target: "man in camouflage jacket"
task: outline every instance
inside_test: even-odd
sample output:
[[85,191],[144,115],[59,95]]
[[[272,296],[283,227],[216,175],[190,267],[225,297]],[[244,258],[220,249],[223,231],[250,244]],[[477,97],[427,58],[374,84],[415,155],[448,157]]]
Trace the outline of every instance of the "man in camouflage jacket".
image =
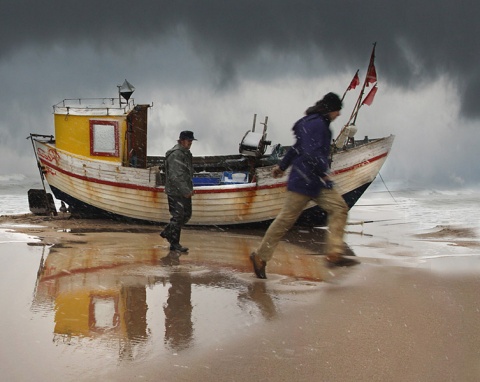
[[193,172],[192,155],[190,150],[193,140],[196,140],[192,131],[182,131],[179,136],[178,143],[171,149],[167,151],[165,161],[166,181],[165,192],[167,193],[169,209],[171,216],[170,222],[160,234],[170,242],[170,250],[181,252],[187,252],[188,248],[181,246],[180,241],[181,229],[190,219],[192,215],[193,178]]

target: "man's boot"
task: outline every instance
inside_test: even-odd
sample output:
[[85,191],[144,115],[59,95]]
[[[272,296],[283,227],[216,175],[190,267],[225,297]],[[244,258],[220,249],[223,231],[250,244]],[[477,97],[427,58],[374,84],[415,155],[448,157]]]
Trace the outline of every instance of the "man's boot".
[[181,233],[181,228],[177,227],[172,227],[171,233],[170,250],[180,252],[184,252],[182,253],[188,252],[189,248],[181,246],[179,242]]

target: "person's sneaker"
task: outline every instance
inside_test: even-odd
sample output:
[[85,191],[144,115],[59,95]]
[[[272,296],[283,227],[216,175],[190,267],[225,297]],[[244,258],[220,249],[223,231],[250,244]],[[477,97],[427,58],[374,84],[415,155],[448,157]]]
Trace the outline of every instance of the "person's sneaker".
[[340,255],[329,255],[325,257],[327,267],[333,268],[334,267],[349,267],[354,266],[360,264],[360,262],[359,261],[349,257],[347,257]]
[[266,262],[261,259],[260,258],[255,252],[252,252],[251,256],[250,254],[250,259],[252,262],[254,270],[254,272],[259,279],[267,279],[265,270],[266,266]]
[[189,248],[181,246],[180,244],[171,244],[170,249],[171,251],[175,251],[184,253],[189,251]]

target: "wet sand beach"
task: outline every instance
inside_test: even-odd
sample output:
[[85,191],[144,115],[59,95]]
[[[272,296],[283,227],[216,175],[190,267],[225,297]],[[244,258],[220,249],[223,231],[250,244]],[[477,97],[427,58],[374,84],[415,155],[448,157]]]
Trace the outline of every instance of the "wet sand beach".
[[1,217],[0,224],[4,239],[0,244],[3,266],[0,271],[1,301],[2,306],[0,344],[2,380],[15,381],[254,381],[480,381],[480,248],[476,230],[458,227],[434,227],[430,230],[420,230],[407,222],[386,220],[377,210],[378,223],[351,225],[346,238],[350,253],[357,256],[362,264],[349,269],[327,269],[323,264],[322,247],[325,233],[323,229],[294,228],[279,246],[273,261],[267,267],[268,280],[258,280],[253,275],[247,255],[259,244],[264,228],[242,229],[198,228],[190,227],[184,231],[181,242],[191,248],[187,256],[169,252],[167,243],[158,235],[160,227],[107,221],[36,217],[32,215]]

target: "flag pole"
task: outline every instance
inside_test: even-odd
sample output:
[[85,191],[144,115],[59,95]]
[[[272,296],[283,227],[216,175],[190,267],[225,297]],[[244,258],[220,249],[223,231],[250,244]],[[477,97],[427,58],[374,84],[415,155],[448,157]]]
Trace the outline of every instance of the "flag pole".
[[373,47],[371,55],[369,64],[363,85],[358,99],[357,100],[356,104],[351,116],[348,125],[352,120],[352,124],[355,124],[358,114],[359,110],[362,105],[361,101],[363,97],[365,90],[365,88],[369,82],[369,75],[374,64],[375,54],[376,43],[377,42],[373,43]]
[[[376,42],[373,43],[373,47],[367,71],[363,85],[359,96],[356,102],[349,119],[347,123],[344,125],[336,139],[333,147],[335,146],[339,148],[343,145],[343,142],[338,142],[344,140],[343,134],[349,126],[354,125],[360,108],[362,105],[362,100],[367,84],[372,82],[376,82],[376,72],[374,67],[374,63]],[[375,75],[375,81],[371,81],[371,76],[372,70]],[[347,87],[347,91],[343,94],[342,100],[349,89]],[[352,82],[349,86],[350,89]],[[357,72],[358,75],[358,69]]]

